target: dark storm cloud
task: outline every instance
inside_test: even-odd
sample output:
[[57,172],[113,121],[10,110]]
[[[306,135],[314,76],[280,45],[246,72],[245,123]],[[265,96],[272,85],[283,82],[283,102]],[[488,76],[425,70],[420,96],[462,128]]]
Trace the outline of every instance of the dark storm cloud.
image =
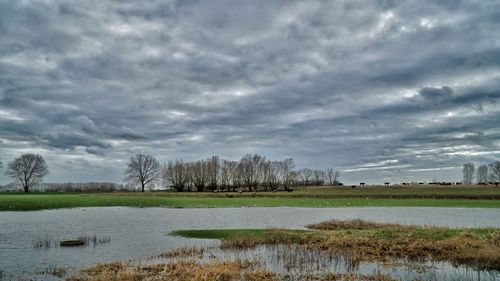
[[273,158],[294,157],[298,167],[340,167],[345,181],[424,180],[458,178],[463,162],[487,163],[500,157],[500,106],[500,43],[498,39],[500,4],[495,1],[234,1],[83,1],[70,4],[64,1],[12,1],[0,1],[0,144],[2,161],[7,162],[22,152],[35,151],[46,156],[51,167],[51,180],[121,180],[124,163],[132,153],[145,152],[154,154],[163,161],[177,158],[196,159],[216,154],[234,159],[250,152],[261,153]]

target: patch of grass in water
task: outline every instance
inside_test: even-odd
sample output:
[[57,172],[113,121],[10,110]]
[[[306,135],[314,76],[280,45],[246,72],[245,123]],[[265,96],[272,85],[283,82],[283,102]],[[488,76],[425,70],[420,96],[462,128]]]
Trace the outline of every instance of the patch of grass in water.
[[469,229],[465,228],[457,229],[423,226],[378,225],[371,223],[355,223],[353,228],[353,221],[342,223],[335,223],[334,231],[327,228],[333,224],[320,224],[328,230],[302,230],[266,229],[206,230],[197,230],[177,231],[176,234],[187,237],[222,239],[221,248],[248,248],[260,245],[293,244],[339,253],[353,254],[363,261],[385,261],[387,257],[424,261],[428,259],[450,262],[454,265],[468,265],[479,269],[500,270],[500,233],[498,229]]

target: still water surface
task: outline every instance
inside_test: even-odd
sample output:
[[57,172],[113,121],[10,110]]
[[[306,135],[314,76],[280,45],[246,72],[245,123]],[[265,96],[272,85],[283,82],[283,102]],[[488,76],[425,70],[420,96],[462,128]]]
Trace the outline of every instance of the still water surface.
[[[212,240],[188,239],[166,235],[171,231],[183,229],[236,228],[268,228],[275,227],[300,229],[309,224],[332,219],[352,219],[359,218],[376,222],[457,227],[500,227],[500,209],[464,208],[299,208],[286,207],[185,209],[149,208],[105,207],[103,208],[85,208],[50,210],[27,212],[0,212],[0,275],[9,278],[44,270],[49,267],[83,267],[106,261],[137,259],[157,255],[167,250],[189,245],[213,245],[218,242]],[[40,238],[47,238],[53,241],[74,239],[83,234],[87,234],[111,238],[110,243],[87,247],[68,248],[52,247],[45,249],[37,249],[33,247],[33,241]]]

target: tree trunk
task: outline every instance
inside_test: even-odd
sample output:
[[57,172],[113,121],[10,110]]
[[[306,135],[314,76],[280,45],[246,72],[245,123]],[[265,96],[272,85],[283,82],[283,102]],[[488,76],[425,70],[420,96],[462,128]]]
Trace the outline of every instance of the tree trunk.
[[141,192],[144,192],[144,183],[141,183]]
[[28,185],[25,185],[23,186],[24,192],[29,192],[29,186]]

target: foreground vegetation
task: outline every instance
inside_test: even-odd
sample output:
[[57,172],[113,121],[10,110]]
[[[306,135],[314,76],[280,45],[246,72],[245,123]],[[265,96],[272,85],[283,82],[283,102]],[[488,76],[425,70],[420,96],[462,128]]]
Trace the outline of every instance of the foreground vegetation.
[[[63,269],[56,272],[69,281],[124,280],[206,281],[213,280],[236,281],[272,281],[291,280],[352,281],[356,280],[377,281],[410,280],[416,281],[437,280],[432,274],[408,276],[392,275],[390,270],[386,272],[376,269],[370,272],[356,270],[359,264],[365,262],[374,262],[389,267],[404,267],[413,268],[421,274],[432,267],[427,268],[423,263],[430,260],[451,262],[455,265],[466,265],[485,270],[500,271],[500,231],[496,229],[455,229],[430,227],[405,226],[394,224],[378,224],[359,220],[345,221],[332,221],[308,226],[312,230],[258,229],[190,230],[177,231],[171,234],[194,238],[222,239],[219,253],[216,247],[188,247],[171,250],[160,255],[160,260],[152,259],[145,262],[113,262],[97,265],[68,275]],[[258,246],[268,247],[284,245],[284,249],[273,253],[286,270],[273,269],[268,267],[265,262],[267,255],[246,259],[239,256],[223,256],[220,251],[244,250]],[[347,257],[350,269],[344,271],[337,266],[329,267],[339,255]],[[303,265],[312,261],[313,269]],[[321,252],[330,257],[325,260]]]
[[500,208],[500,188],[490,187],[405,187],[364,187],[362,188],[309,188],[299,189],[292,192],[246,192],[240,193],[236,192],[228,193],[200,192],[181,193],[173,192],[149,192],[145,193],[129,192],[99,193],[33,193],[29,194],[15,193],[0,193],[0,211],[22,211],[64,208],[118,206],[144,207],[200,208],[221,207],[275,207],[279,206],[302,207],[431,207],[471,207]]
[[[132,281],[146,280],[165,281],[211,281],[215,280],[226,281],[266,281],[293,280],[290,274],[278,274],[262,267],[258,262],[245,260],[217,260],[206,263],[201,263],[191,260],[177,260],[165,264],[163,263],[143,265],[138,265],[116,262],[94,266],[72,276],[67,277],[66,280],[71,281],[109,281],[113,280]],[[396,281],[388,275],[376,272],[372,274],[339,273],[327,272],[320,274],[309,274],[300,277],[300,280],[337,281]],[[414,281],[421,281],[421,278]]]
[[500,230],[491,228],[473,229],[456,229],[433,227],[406,226],[390,224],[375,224],[357,220],[355,221],[332,221],[309,226],[313,230],[307,231],[285,230],[281,229],[259,230],[197,230],[177,231],[172,234],[193,238],[201,238],[224,239],[220,247],[241,249],[263,245],[288,244],[296,244],[312,248],[346,255],[360,262],[374,261],[379,262],[386,262],[391,259],[398,258],[420,261],[434,260],[451,262],[455,265],[467,265],[480,269],[495,270],[500,271]]

